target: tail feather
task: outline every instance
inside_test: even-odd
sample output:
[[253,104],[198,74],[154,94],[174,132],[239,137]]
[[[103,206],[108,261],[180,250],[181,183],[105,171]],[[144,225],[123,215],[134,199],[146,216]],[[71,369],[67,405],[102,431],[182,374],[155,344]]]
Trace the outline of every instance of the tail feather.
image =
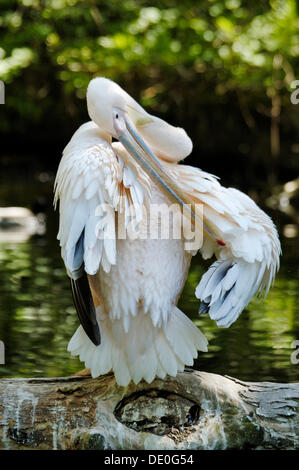
[[132,380],[137,384],[143,379],[150,383],[157,377],[164,379],[166,375],[175,376],[179,371],[183,371],[185,365],[192,365],[198,350],[207,351],[207,340],[197,327],[175,306],[166,325],[161,328],[154,327],[151,316],[140,311],[131,321],[129,331],[125,331],[123,323],[120,319],[112,320],[108,317],[103,320],[98,320],[102,334],[102,345],[96,346],[89,340],[81,325],[77,330],[70,341],[67,349],[74,355],[79,355],[81,361],[85,362],[86,367],[91,369],[92,376],[96,377],[113,370],[117,381],[120,385],[125,386]]
[[193,334],[193,328],[185,330],[185,326],[181,319],[181,315],[177,315],[176,310],[172,313],[176,315],[176,321],[170,321],[165,331],[165,334],[169,344],[178,359],[180,359],[185,365],[189,366],[193,364],[194,359],[197,355],[197,349],[193,343],[194,341]]

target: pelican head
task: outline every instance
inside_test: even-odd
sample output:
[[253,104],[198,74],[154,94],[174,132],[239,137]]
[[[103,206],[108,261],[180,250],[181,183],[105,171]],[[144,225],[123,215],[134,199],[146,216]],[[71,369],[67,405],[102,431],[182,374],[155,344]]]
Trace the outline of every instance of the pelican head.
[[93,122],[113,137],[116,137],[113,120],[113,112],[117,110],[121,110],[125,113],[128,113],[127,104],[129,95],[118,85],[110,80],[103,77],[99,77],[92,80],[89,84],[87,91],[87,106],[89,115]]
[[89,115],[93,122],[112,137],[118,139],[130,154],[139,164],[151,179],[155,181],[166,194],[190,215],[194,223],[199,223],[214,239],[218,239],[210,228],[196,218],[191,200],[185,197],[179,186],[169,176],[158,158],[175,163],[184,158],[192,151],[192,141],[183,129],[175,127],[160,119],[147,113],[135,100],[118,85],[109,79],[102,77],[98,77],[90,81],[87,91],[87,104]]
[[114,137],[116,137],[115,126],[113,120],[113,113],[123,113],[123,117],[133,125],[141,136],[150,146],[152,150],[156,155],[164,160],[170,161],[175,163],[183,159],[191,153],[192,149],[192,142],[184,129],[172,126],[163,120],[149,114],[127,93],[118,85],[114,82],[104,77],[99,77],[92,80],[89,84],[87,91],[87,106],[90,118],[102,129]]

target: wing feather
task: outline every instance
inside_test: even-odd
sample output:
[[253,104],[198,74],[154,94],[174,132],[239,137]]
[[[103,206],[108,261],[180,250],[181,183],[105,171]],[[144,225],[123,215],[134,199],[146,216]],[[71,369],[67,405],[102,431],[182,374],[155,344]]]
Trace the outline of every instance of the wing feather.
[[220,247],[214,239],[205,234],[201,250],[202,256],[206,259],[215,255],[218,260],[214,262],[203,276],[196,290],[196,295],[201,301],[200,313],[208,313],[217,322],[218,326],[228,327],[237,318],[253,296],[265,289],[267,293],[279,267],[280,245],[276,229],[271,219],[246,195],[236,189],[222,187],[215,177],[204,172],[198,168],[182,165],[165,164],[168,172],[176,181],[184,192],[195,202],[203,205],[203,216],[209,226],[215,227],[217,235],[226,243],[226,247]]
[[[59,166],[55,183],[55,194],[54,201],[55,205],[60,201],[59,208],[60,216],[58,238],[60,242],[62,257],[70,277],[74,302],[81,323],[86,333],[95,345],[100,344],[100,334],[96,320],[94,304],[88,281],[87,274],[92,275],[96,274],[101,267],[105,272],[109,272],[111,268],[117,261],[115,229],[115,214],[120,208],[121,195],[125,200],[125,207],[128,212],[134,213],[133,205],[143,199],[143,193],[148,192],[150,187],[147,177],[136,170],[136,164],[131,169],[129,160],[123,161],[120,165],[120,160],[108,139],[93,122],[89,122],[79,128],[65,149]],[[100,298],[100,293],[96,292],[97,297]]]
[[74,302],[80,322],[84,329],[87,335],[93,343],[97,346],[101,343],[101,339],[99,327],[96,318],[96,313],[90,289],[86,273],[84,273],[81,277],[75,280],[71,278],[71,283],[72,291]]

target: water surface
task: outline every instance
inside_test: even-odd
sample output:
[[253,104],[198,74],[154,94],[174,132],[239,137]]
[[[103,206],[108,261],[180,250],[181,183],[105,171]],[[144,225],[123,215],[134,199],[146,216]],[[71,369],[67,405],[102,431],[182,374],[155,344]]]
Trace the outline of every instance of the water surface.
[[[58,222],[51,205],[53,177],[45,173],[37,175],[33,180],[22,178],[3,178],[0,182],[0,205],[38,207],[39,201],[46,202],[46,206],[41,205],[41,210],[46,213],[46,230],[44,235],[36,235],[22,242],[18,242],[8,239],[0,243],[0,338],[6,345],[6,362],[0,369],[0,377],[33,377],[69,375],[85,367],[77,358],[72,358],[66,350],[68,342],[78,325],[77,316],[73,305],[69,283],[60,255],[60,251],[56,237]],[[257,381],[268,380],[282,382],[298,381],[299,366],[291,363],[292,343],[299,338],[299,266],[298,237],[282,238],[283,252],[280,271],[275,283],[266,300],[254,298],[236,323],[228,329],[218,329],[214,321],[205,316],[197,317],[198,303],[194,295],[195,288],[202,274],[210,262],[203,262],[199,256],[193,259],[192,266],[179,306],[201,329],[206,335],[210,344],[208,353],[201,353],[196,363],[198,369],[237,377],[241,379]],[[285,219],[277,212],[272,215],[279,226],[285,223]]]

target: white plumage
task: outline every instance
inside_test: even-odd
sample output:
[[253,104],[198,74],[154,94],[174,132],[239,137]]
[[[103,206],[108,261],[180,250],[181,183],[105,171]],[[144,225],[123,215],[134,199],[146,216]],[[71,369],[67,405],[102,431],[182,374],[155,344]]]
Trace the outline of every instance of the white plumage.
[[[64,261],[69,275],[74,280],[79,279],[84,271],[88,274],[88,280],[96,310],[96,320],[101,332],[101,345],[94,344],[80,325],[70,342],[68,349],[82,360],[95,377],[113,370],[118,383],[124,386],[132,380],[137,383],[142,379],[150,382],[157,376],[175,375],[187,365],[192,365],[198,350],[207,351],[207,340],[199,330],[176,306],[188,273],[191,255],[185,248],[184,239],[152,239],[147,236],[150,223],[150,204],[173,204],[171,200],[119,143],[112,143],[113,129],[110,115],[114,106],[128,114],[139,134],[155,152],[167,173],[186,196],[195,203],[203,204],[204,221],[219,235],[222,242],[205,233],[200,251],[203,258],[208,259],[215,255],[217,259],[203,276],[196,290],[196,295],[201,301],[200,313],[206,313],[222,327],[226,327],[236,320],[256,292],[268,291],[279,265],[280,246],[276,230],[270,218],[248,197],[235,189],[222,187],[217,178],[199,169],[176,163],[191,151],[193,145],[186,133],[148,114],[116,84],[105,79],[95,79],[91,83],[87,97],[89,111],[93,120],[80,127],[64,151],[56,179],[55,202],[60,201],[60,224],[58,236]],[[128,234],[132,217],[138,224],[138,236],[120,240],[119,234],[121,229],[117,214],[124,214],[124,231]]]

